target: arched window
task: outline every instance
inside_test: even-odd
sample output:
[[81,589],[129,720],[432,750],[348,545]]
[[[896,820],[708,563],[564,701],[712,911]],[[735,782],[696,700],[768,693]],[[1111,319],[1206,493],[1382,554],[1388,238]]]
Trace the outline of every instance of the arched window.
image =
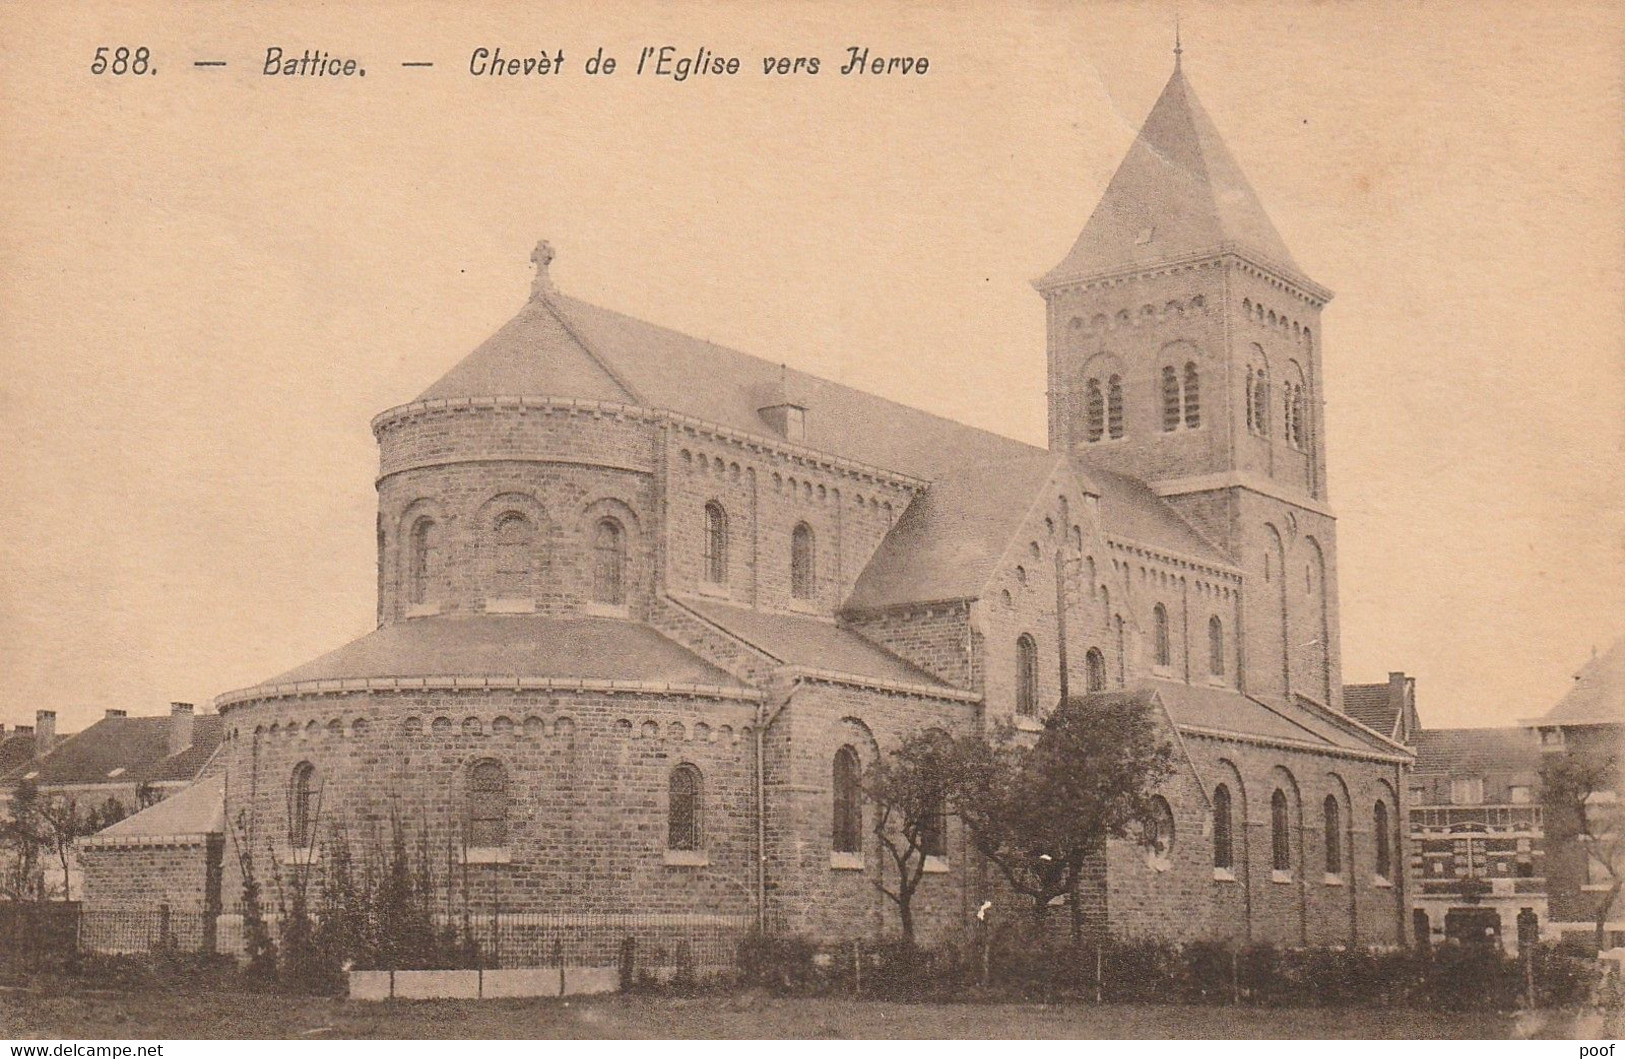
[[1253,388],[1256,370],[1250,364],[1246,371],[1245,393],[1246,423],[1249,430],[1256,430],[1256,415]]
[[1016,705],[1017,713],[1023,716],[1035,716],[1037,712],[1038,688],[1038,666],[1036,642],[1032,636],[1024,633],[1017,640],[1017,672]]
[[315,767],[307,760],[296,765],[292,774],[289,792],[289,845],[296,849],[306,849],[314,845],[320,798],[320,788]]
[[1328,875],[1340,875],[1342,871],[1342,850],[1341,815],[1339,803],[1334,795],[1328,795],[1324,802],[1324,825],[1325,871]]
[[1099,378],[1091,378],[1087,380],[1086,395],[1087,435],[1088,441],[1095,442],[1101,440],[1105,433],[1106,417],[1105,399]]
[[604,518],[597,525],[594,543],[594,576],[593,597],[595,602],[618,606],[625,603],[625,576],[626,554],[625,535],[620,523],[611,518]]
[[1392,867],[1392,852],[1388,816],[1388,809],[1384,801],[1379,799],[1374,805],[1374,829],[1376,840],[1375,873],[1380,878],[1391,879]]
[[1213,801],[1213,852],[1215,868],[1228,869],[1233,868],[1233,841],[1232,800],[1227,785],[1221,783],[1215,789]]
[[1098,648],[1090,648],[1086,654],[1086,681],[1087,691],[1091,693],[1104,691],[1106,686],[1106,666],[1104,656]]
[[850,746],[840,748],[835,754],[833,764],[833,785],[832,850],[839,853],[856,853],[861,851],[861,837],[862,821],[859,758]]
[[1297,430],[1295,418],[1296,404],[1294,397],[1294,385],[1290,382],[1283,384],[1283,406],[1284,422],[1283,437],[1289,443],[1293,443]]
[[1291,443],[1300,450],[1305,450],[1306,446],[1305,411],[1306,404],[1302,385],[1291,385],[1290,390],[1290,400],[1291,404],[1290,413],[1291,420],[1290,437]]
[[1160,602],[1153,609],[1154,660],[1156,666],[1167,667],[1171,665],[1171,653],[1169,623],[1168,615],[1165,607]]
[[1181,419],[1180,394],[1180,384],[1177,372],[1172,366],[1165,366],[1162,370],[1162,388],[1163,406],[1162,427],[1163,431],[1173,431],[1179,426]]
[[413,525],[410,536],[409,575],[409,602],[413,605],[421,605],[429,601],[431,579],[435,568],[439,539],[439,527],[433,518],[424,517],[417,520]]
[[706,582],[719,585],[726,583],[728,568],[728,536],[727,517],[722,507],[717,502],[709,502],[705,507],[704,567]]
[[1145,821],[1145,841],[1149,859],[1154,867],[1165,868],[1170,864],[1175,842],[1175,820],[1169,803],[1159,795],[1152,798],[1151,816]]
[[1284,791],[1278,788],[1271,797],[1272,864],[1273,870],[1284,872],[1291,870],[1290,820],[1287,796]]
[[792,535],[791,560],[791,592],[794,599],[811,600],[815,593],[816,548],[814,535],[810,526],[801,522],[795,528]]
[[1109,377],[1107,392],[1107,414],[1108,434],[1111,439],[1121,439],[1124,435],[1124,412],[1123,389],[1120,375],[1113,374]]
[[695,765],[685,763],[673,768],[669,778],[668,832],[668,849],[682,851],[695,851],[703,849],[703,776]]
[[468,846],[472,848],[496,848],[506,845],[509,801],[505,768],[497,760],[485,759],[474,763],[470,769],[468,782],[467,821]]
[[939,795],[931,799],[930,808],[922,818],[919,839],[922,855],[934,857],[945,857],[947,853],[946,828],[946,808],[944,799]]
[[1269,386],[1266,372],[1260,368],[1253,381],[1253,400],[1254,418],[1253,429],[1261,435],[1269,436]]
[[1210,673],[1215,676],[1222,676],[1225,671],[1225,648],[1222,621],[1216,616],[1212,616],[1208,624],[1210,656]]
[[498,518],[494,528],[495,558],[494,568],[495,578],[494,595],[499,598],[525,598],[533,595],[534,589],[531,573],[534,563],[533,553],[535,541],[534,525],[526,515],[517,511],[507,511]]
[[1184,370],[1184,423],[1187,428],[1195,428],[1200,426],[1200,389],[1199,372],[1194,361],[1185,363]]

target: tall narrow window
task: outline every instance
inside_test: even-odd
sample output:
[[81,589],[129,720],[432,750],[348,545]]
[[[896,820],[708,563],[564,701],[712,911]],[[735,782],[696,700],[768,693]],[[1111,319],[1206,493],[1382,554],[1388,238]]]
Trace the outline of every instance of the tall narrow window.
[[605,518],[597,524],[594,543],[594,602],[618,606],[625,603],[625,578],[626,550],[624,530],[615,519]]
[[1392,852],[1388,816],[1388,809],[1384,801],[1379,800],[1375,802],[1373,823],[1376,840],[1375,873],[1381,879],[1391,879],[1392,865]]
[[424,517],[417,520],[412,527],[410,542],[409,573],[409,600],[412,605],[421,605],[429,601],[431,579],[434,573],[439,535],[438,525],[433,518]]
[[1111,439],[1121,439],[1124,435],[1124,410],[1123,389],[1120,375],[1113,374],[1109,377],[1108,384],[1107,411],[1108,433]]
[[693,852],[703,848],[703,776],[695,765],[684,763],[673,769],[669,778],[668,826],[668,849]]
[[921,822],[919,840],[922,855],[934,857],[945,857],[947,853],[946,828],[946,809],[944,799],[939,795],[932,798]]
[[1254,424],[1253,429],[1261,435],[1268,436],[1269,432],[1269,387],[1266,373],[1261,368],[1254,379],[1253,389]]
[[475,762],[470,770],[468,786],[467,827],[468,843],[471,848],[494,848],[506,845],[509,801],[505,768],[498,761],[488,759]]
[[1342,871],[1342,843],[1340,807],[1335,795],[1327,795],[1323,805],[1324,822],[1325,872],[1329,875],[1340,875]]
[[1097,442],[1104,436],[1106,416],[1105,399],[1099,378],[1090,378],[1087,382],[1086,393],[1087,437],[1090,442]]
[[814,597],[816,556],[815,540],[812,528],[805,523],[800,523],[795,528],[792,535],[791,560],[791,591],[794,599],[809,600]]
[[1280,789],[1276,789],[1271,799],[1272,866],[1275,871],[1284,872],[1291,870],[1290,822],[1287,795]]
[[1116,684],[1120,687],[1126,684],[1126,643],[1125,626],[1122,618],[1119,614],[1114,620],[1116,636],[1116,649],[1117,665]]
[[1306,404],[1302,385],[1292,385],[1291,390],[1291,442],[1297,448],[1303,451],[1306,447],[1305,442],[1306,433],[1304,419]]
[[1213,801],[1213,824],[1214,868],[1227,869],[1233,868],[1232,815],[1232,800],[1227,785],[1221,783],[1215,789]]
[[1030,634],[1022,634],[1017,640],[1017,673],[1016,706],[1019,715],[1031,717],[1037,714],[1038,684],[1038,666],[1036,642]]
[[495,578],[494,595],[499,598],[524,598],[533,595],[534,587],[531,573],[534,563],[535,530],[531,521],[525,514],[510,510],[499,517],[494,528],[495,556]]
[[1249,430],[1256,430],[1256,414],[1253,389],[1255,374],[1255,369],[1249,365],[1246,374],[1245,392],[1246,422]]
[[1200,426],[1201,419],[1200,408],[1200,382],[1198,368],[1194,362],[1187,362],[1184,367],[1184,423],[1187,428],[1195,428]]
[[1216,616],[1212,616],[1209,622],[1210,673],[1215,676],[1222,676],[1225,671],[1225,648],[1222,621]]
[[706,582],[719,585],[726,583],[728,568],[728,531],[726,514],[719,504],[711,501],[705,508],[704,566]]
[[1086,683],[1087,691],[1092,693],[1105,691],[1106,686],[1106,664],[1102,652],[1097,648],[1090,648],[1086,654]]
[[1163,431],[1173,431],[1179,426],[1181,419],[1180,394],[1180,384],[1177,372],[1172,366],[1165,366],[1162,370],[1162,392],[1163,404],[1162,427]]
[[857,753],[850,747],[843,747],[835,753],[833,764],[833,787],[832,850],[841,853],[861,852],[862,815],[861,810],[860,769]]
[[1154,658],[1156,666],[1163,667],[1171,666],[1171,654],[1169,618],[1165,607],[1159,603],[1154,607],[1153,616]]
[[1291,444],[1296,434],[1295,412],[1296,404],[1293,396],[1294,388],[1293,384],[1289,382],[1283,385],[1283,409],[1284,419],[1283,438]]
[[292,775],[289,794],[289,845],[296,849],[306,849],[314,845],[320,794],[320,788],[315,767],[306,760],[295,766]]

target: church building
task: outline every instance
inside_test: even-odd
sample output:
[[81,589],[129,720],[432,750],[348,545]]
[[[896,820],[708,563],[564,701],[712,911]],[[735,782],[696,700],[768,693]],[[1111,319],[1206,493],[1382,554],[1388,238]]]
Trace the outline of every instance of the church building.
[[[1405,941],[1403,807],[1409,751],[1343,712],[1335,527],[1326,472],[1321,311],[1332,295],[1295,262],[1178,66],[1175,70],[1070,253],[1036,283],[1048,324],[1049,447],[1037,448],[594,305],[555,288],[548,244],[537,247],[534,288],[516,316],[415,399],[378,414],[377,630],[329,654],[216,701],[225,741],[196,787],[118,825],[82,849],[87,906],[232,903],[235,840],[252,833],[261,863],[310,863],[331,842],[395,818],[413,822],[476,908],[587,917],[615,913],[746,918],[825,940],[884,937],[897,918],[875,885],[885,865],[858,782],[867,765],[912,732],[1012,725],[1036,731],[1062,691],[1133,696],[1164,723],[1178,764],[1145,842],[1112,842],[1090,895],[1090,922],[1116,936],[1390,946]],[[955,823],[934,845],[914,915],[926,943],[966,928],[985,899],[1015,909]]]

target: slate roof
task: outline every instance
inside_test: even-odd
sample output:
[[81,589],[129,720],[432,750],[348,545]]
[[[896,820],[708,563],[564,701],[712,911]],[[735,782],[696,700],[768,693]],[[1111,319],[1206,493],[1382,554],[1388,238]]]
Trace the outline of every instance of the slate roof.
[[557,293],[534,297],[518,315],[420,396],[420,400],[510,396],[564,397],[638,404],[667,410],[756,435],[778,437],[759,411],[782,400],[786,389],[808,409],[803,445],[844,458],[925,479],[964,463],[1029,455],[1044,451],[1022,442],[973,427]]
[[1299,270],[1286,246],[1177,64],[1173,73],[1076,242],[1064,260],[1038,282],[1041,287],[1220,249],[1233,244],[1296,274]]
[[1534,732],[1526,728],[1426,729],[1418,733],[1413,774],[1481,774],[1499,772],[1538,774],[1541,762],[1540,748]]
[[215,775],[198,781],[149,807],[122,820],[97,833],[93,840],[127,841],[143,838],[167,838],[223,832],[225,825],[224,802],[225,779],[223,775]]
[[1574,683],[1560,701],[1543,717],[1532,723],[1541,725],[1625,724],[1625,637],[1601,654],[1588,661],[1575,676]]
[[610,618],[558,618],[536,615],[472,615],[417,618],[385,626],[313,661],[265,681],[262,686],[314,681],[424,677],[554,677],[738,687],[739,682],[646,624]]
[[891,683],[947,688],[943,681],[887,651],[858,634],[826,620],[809,616],[755,610],[704,599],[684,598],[684,605],[780,662]]
[[40,787],[109,783],[185,782],[195,779],[219,745],[224,728],[218,715],[206,714],[194,717],[192,746],[175,755],[169,755],[170,717],[108,717],[73,735],[58,741],[48,754],[38,760],[18,765],[0,777],[0,783],[11,785],[26,777]]
[[1175,725],[1218,730],[1244,736],[1295,741],[1344,750],[1402,755],[1401,749],[1345,728],[1311,708],[1300,705],[1269,705],[1233,689],[1188,684],[1153,678],[1145,683],[1157,692]]
[[998,562],[1024,521],[1037,495],[1063,458],[1046,452],[1025,458],[964,467],[938,478],[908,506],[859,577],[843,609],[861,611],[908,603],[931,602],[978,597]]
[[1400,705],[1394,702],[1390,685],[1386,682],[1377,684],[1344,685],[1343,698],[1345,711],[1349,716],[1370,728],[1385,735],[1391,735],[1398,719]]
[[1130,540],[1224,567],[1234,567],[1233,561],[1198,531],[1143,482],[1125,475],[1085,465],[1084,473],[1100,494],[1102,525],[1109,535]]
[[34,752],[34,738],[32,732],[20,733],[10,732],[0,737],[0,780],[5,777],[19,766],[32,760]]

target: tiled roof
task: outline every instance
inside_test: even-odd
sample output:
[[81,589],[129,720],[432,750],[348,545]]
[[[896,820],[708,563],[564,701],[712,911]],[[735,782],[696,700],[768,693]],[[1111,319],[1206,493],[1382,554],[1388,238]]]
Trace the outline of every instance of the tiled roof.
[[701,599],[684,597],[684,606],[781,662],[889,683],[945,687],[937,678],[894,655],[856,633],[825,620],[809,616],[762,611]]
[[0,780],[19,766],[32,760],[34,752],[34,739],[32,733],[9,733],[0,737]]
[[553,677],[739,687],[738,681],[643,623],[609,618],[558,618],[535,615],[473,615],[418,618],[382,627],[322,657],[266,681],[263,686],[315,681],[413,677]]
[[107,783],[130,783],[190,781],[197,776],[216,749],[222,737],[222,721],[216,714],[194,716],[192,745],[171,757],[169,752],[170,717],[106,717],[75,735],[60,740],[47,755],[33,762],[15,766],[0,779],[0,783],[15,783],[26,777],[41,787]]
[[1234,562],[1192,526],[1146,484],[1129,476],[1089,466],[1085,460],[1081,471],[1098,491],[1101,498],[1101,521],[1107,534],[1225,567],[1234,567]]
[[1146,684],[1156,691],[1176,724],[1261,738],[1286,740],[1357,752],[1399,755],[1403,751],[1341,727],[1335,722],[1302,705],[1269,705],[1233,689],[1188,684],[1165,680],[1149,680]]
[[1297,266],[1246,178],[1177,66],[1135,140],[1070,252],[1060,264],[1038,282],[1043,286],[1217,250],[1233,244],[1297,273]]
[[143,838],[167,838],[224,832],[224,777],[218,775],[203,779],[97,833],[95,839],[103,841],[113,840],[122,842]]
[[1394,703],[1390,684],[1385,682],[1377,684],[1344,685],[1343,698],[1345,711],[1349,716],[1370,728],[1385,735],[1393,734],[1399,711],[1398,706]]
[[1043,450],[1006,437],[972,427],[554,292],[531,299],[518,315],[425,392],[420,399],[520,396],[576,398],[638,404],[663,409],[757,435],[778,437],[759,410],[781,401],[786,391],[807,408],[803,446],[915,477],[928,478],[960,464],[1034,454]]
[[859,577],[844,609],[862,611],[903,604],[977,597],[1025,519],[1039,492],[1063,459],[1044,453],[1024,458],[964,467],[939,477],[907,507]]
[[1504,772],[1538,774],[1540,767],[1540,749],[1535,733],[1527,728],[1477,728],[1473,729],[1425,729],[1417,735],[1415,775]]
[[1563,697],[1537,724],[1625,724],[1625,637],[1601,654],[1588,661],[1575,676],[1574,683]]

